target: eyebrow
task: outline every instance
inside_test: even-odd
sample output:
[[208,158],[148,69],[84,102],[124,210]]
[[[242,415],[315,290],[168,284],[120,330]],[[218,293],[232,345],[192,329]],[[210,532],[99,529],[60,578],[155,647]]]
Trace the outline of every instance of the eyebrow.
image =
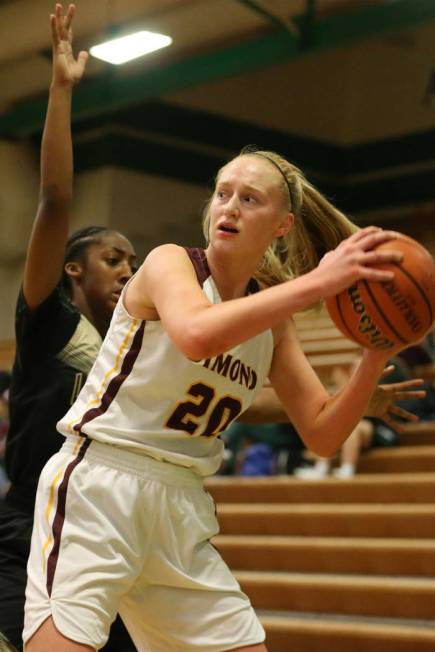
[[[260,195],[265,196],[267,193],[257,187],[247,184],[242,183],[242,186],[244,190],[251,191]],[[220,187],[221,186],[232,186],[231,182],[222,180],[217,182],[216,188]]]
[[[108,245],[108,248],[111,249],[117,253],[121,255],[127,255],[127,254],[126,250],[124,250],[112,245]],[[136,260],[137,256],[136,254],[131,254],[127,256],[129,257],[127,258]]]

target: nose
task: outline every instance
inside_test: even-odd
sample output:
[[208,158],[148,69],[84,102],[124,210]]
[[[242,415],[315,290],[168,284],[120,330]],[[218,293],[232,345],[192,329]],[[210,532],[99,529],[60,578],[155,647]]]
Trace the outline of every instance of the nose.
[[133,271],[132,266],[129,260],[125,259],[122,264],[120,271],[120,279],[124,285],[133,275]]
[[225,214],[231,217],[238,217],[240,213],[240,211],[239,204],[237,199],[234,195],[228,202],[225,208]]

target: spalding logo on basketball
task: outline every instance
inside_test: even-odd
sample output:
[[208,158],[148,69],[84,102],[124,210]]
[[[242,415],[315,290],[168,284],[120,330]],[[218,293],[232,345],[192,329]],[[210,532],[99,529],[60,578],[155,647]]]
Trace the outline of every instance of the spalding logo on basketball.
[[390,269],[394,271],[394,279],[384,282],[360,280],[339,294],[326,300],[327,309],[334,323],[344,335],[366,348],[382,350],[394,350],[403,348],[421,340],[433,324],[435,316],[435,262],[430,253],[421,245],[410,237],[402,235],[396,239],[382,244],[377,249],[402,251],[404,257],[400,263],[392,263],[376,266],[380,269]]

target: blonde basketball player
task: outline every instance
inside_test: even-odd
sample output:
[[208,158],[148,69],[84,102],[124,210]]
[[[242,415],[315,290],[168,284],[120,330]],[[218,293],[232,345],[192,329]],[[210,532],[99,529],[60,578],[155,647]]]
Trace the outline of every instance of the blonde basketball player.
[[371,227],[359,231],[309,184],[299,170],[273,152],[246,151],[221,168],[205,217],[207,249],[186,249],[170,243],[153,250],[124,289],[100,353],[79,398],[57,426],[66,439],[63,449],[49,460],[40,477],[29,563],[24,638],[26,652],[91,652],[105,645],[111,623],[119,611],[139,651],[239,652],[266,652],[265,634],[251,604],[209,540],[218,532],[213,501],[203,488],[203,478],[219,469],[223,445],[218,435],[251,404],[268,376],[288,415],[309,448],[326,457],[338,448],[361,419],[390,353],[365,350],[361,363],[345,387],[333,396],[326,392],[301,350],[292,321],[292,314],[342,290],[358,279],[389,280],[392,273],[375,268],[381,263],[400,260],[400,253],[373,251],[376,245],[396,237],[394,233]]

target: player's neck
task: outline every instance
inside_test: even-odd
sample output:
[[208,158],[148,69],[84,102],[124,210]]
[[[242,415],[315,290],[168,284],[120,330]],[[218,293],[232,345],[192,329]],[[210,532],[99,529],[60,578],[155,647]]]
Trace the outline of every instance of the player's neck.
[[220,296],[223,301],[235,299],[245,296],[247,287],[255,272],[255,266],[243,260],[239,260],[232,257],[217,257],[212,250],[207,249],[206,254],[209,267],[214,281]]
[[110,317],[107,315],[101,315],[97,310],[93,309],[82,292],[76,289],[73,293],[71,300],[71,303],[77,307],[82,315],[84,315],[88,321],[92,324],[104,340],[104,338],[110,324]]

